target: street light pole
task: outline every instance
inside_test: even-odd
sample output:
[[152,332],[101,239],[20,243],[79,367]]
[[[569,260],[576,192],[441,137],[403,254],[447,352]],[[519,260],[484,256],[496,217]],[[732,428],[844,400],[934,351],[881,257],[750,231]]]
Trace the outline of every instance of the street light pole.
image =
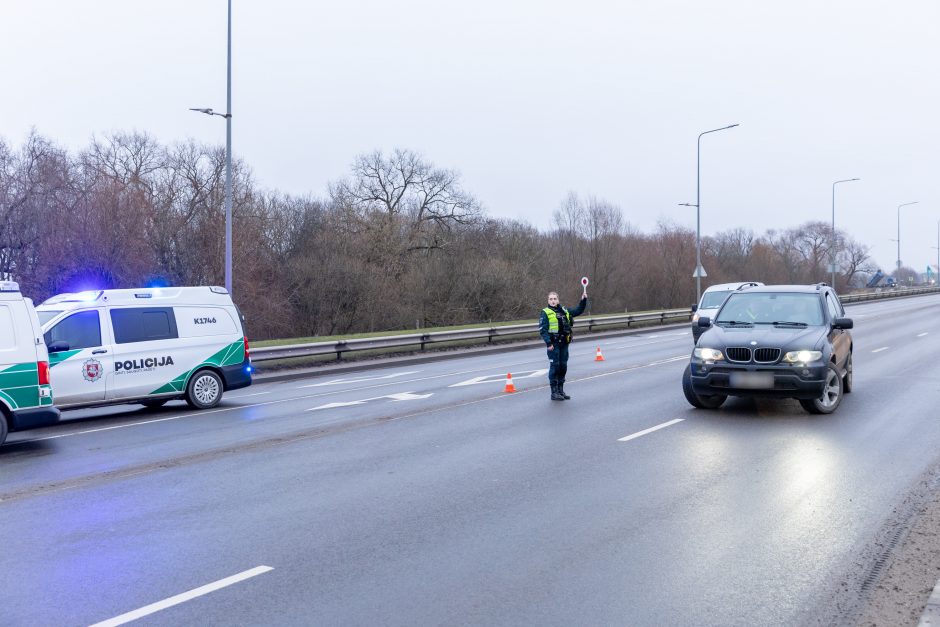
[[219,116],[226,119],[226,170],[225,193],[225,287],[229,294],[233,294],[232,279],[232,205],[233,201],[232,180],[232,150],[231,143],[232,127],[231,67],[231,0],[228,0],[227,35],[227,112],[223,114],[214,111],[210,108],[190,108],[190,110],[206,114]]
[[846,179],[833,182],[832,187],[832,226],[831,235],[832,239],[830,255],[831,286],[835,289],[835,244],[836,240],[835,221],[835,185],[841,183],[861,180],[858,178],[853,178],[851,179]]
[[913,201],[915,202],[910,202],[899,205],[897,209],[897,269],[900,270],[902,264],[900,254],[900,209],[903,207],[918,204],[919,201]]
[[700,165],[701,139],[703,135],[733,128],[740,125],[736,123],[731,125],[706,131],[699,134],[697,142],[697,165],[696,198],[696,267],[695,272],[697,297],[696,302],[701,299],[701,278],[704,270],[701,263],[701,246],[700,242],[701,238],[700,219]]
[[232,275],[232,203],[233,199],[232,182],[232,149],[231,145],[232,129],[232,87],[231,38],[232,28],[231,24],[232,2],[228,0],[227,39],[227,103],[226,124],[226,179],[225,202],[225,287],[229,294],[233,294]]

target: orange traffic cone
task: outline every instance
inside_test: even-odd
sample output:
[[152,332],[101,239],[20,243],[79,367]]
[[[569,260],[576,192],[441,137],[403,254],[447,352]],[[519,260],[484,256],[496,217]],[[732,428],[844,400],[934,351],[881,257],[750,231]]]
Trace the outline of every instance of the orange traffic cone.
[[517,392],[513,382],[511,373],[507,374],[506,382],[504,390],[505,393],[512,393]]
[[603,355],[599,346],[598,346],[596,350],[596,354],[595,361],[605,361],[605,359]]

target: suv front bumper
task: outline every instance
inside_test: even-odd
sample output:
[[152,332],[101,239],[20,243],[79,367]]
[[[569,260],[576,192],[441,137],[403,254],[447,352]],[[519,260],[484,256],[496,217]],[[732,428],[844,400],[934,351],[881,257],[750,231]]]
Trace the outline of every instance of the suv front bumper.
[[[691,382],[694,392],[701,396],[725,395],[731,396],[812,399],[820,397],[825,387],[828,366],[824,362],[804,366],[800,365],[781,364],[767,365],[718,363],[710,364],[694,359],[691,363]],[[764,381],[766,385],[759,383],[756,387],[742,386],[740,380],[748,377]]]

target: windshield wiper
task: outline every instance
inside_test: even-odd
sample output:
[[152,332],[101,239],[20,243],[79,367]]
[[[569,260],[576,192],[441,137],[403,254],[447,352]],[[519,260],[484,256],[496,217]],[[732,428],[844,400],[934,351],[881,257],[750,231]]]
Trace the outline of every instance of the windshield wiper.
[[792,321],[774,321],[772,324],[776,326],[787,326],[801,327],[806,327],[809,325],[804,322]]
[[747,327],[753,326],[753,323],[745,321],[725,320],[720,321],[716,321],[716,324],[720,325],[739,326],[749,326]]

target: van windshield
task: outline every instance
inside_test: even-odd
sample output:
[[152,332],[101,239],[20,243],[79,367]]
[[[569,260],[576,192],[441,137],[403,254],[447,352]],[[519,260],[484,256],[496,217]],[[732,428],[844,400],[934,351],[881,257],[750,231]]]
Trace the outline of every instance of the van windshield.
[[62,311],[42,310],[36,312],[39,318],[40,325],[44,327],[47,323],[58,315],[62,313]]

